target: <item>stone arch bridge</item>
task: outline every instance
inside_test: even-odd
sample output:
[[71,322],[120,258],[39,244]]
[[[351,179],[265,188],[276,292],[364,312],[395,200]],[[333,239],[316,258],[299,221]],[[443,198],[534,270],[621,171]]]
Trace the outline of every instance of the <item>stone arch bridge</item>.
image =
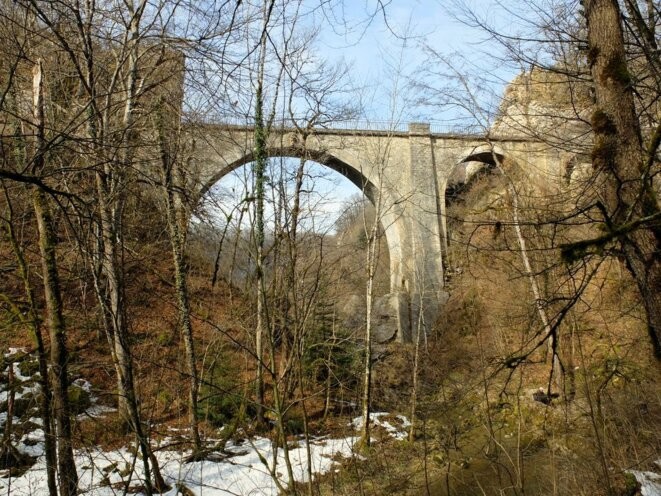
[[[489,137],[472,134],[434,133],[426,123],[410,123],[407,130],[394,131],[361,129],[303,129],[287,126],[273,127],[270,132],[267,143],[269,156],[304,157],[326,166],[346,176],[375,204],[384,230],[390,256],[390,292],[386,297],[385,310],[379,316],[379,320],[388,320],[399,341],[410,341],[416,329],[422,307],[425,326],[432,323],[447,295],[444,289],[444,260],[448,244],[445,216],[445,192],[453,177],[461,173],[462,164],[475,161],[493,165],[495,156],[507,163],[515,163],[530,175],[564,177],[563,165],[568,161],[557,150],[543,143],[523,137]],[[193,145],[190,163],[197,181],[193,193],[200,197],[224,175],[253,160],[253,126],[206,124],[186,129]]]

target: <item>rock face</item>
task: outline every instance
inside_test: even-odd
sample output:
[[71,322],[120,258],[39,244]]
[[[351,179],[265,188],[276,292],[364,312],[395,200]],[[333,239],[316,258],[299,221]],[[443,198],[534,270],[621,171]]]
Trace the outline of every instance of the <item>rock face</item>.
[[393,294],[387,294],[376,299],[373,306],[373,340],[374,344],[385,344],[396,339],[398,331],[398,323],[397,318],[398,312],[399,298]]
[[535,68],[518,75],[507,87],[499,110],[499,114],[491,129],[494,135],[529,137],[541,137],[569,141],[583,135],[589,128],[586,123],[592,108],[592,98],[590,88],[586,83],[572,80],[559,69],[559,72]]
[[365,320],[365,298],[355,294],[347,296],[343,301],[337,303],[337,311],[343,326],[348,329],[353,330],[357,330],[364,326]]
[[506,88],[497,118],[491,128],[492,135],[501,137],[539,140],[546,143],[557,152],[563,163],[557,173],[556,182],[568,184],[576,180],[585,179],[590,173],[590,152],[592,144],[592,136],[589,124],[593,106],[593,98],[591,86],[586,81],[579,81],[567,75],[576,69],[561,70],[548,70],[535,68],[518,75]]
[[[373,346],[378,347],[386,344],[394,340],[398,337],[398,306],[400,299],[398,295],[390,293],[376,298],[373,305],[373,312],[372,317],[373,321],[372,340]],[[338,304],[338,312],[343,326],[348,329],[355,331],[361,331],[365,329],[366,309],[366,305],[364,296],[354,294],[349,296],[342,302]]]
[[[421,326],[422,332],[427,332],[437,315],[437,300],[425,303],[424,315],[420,316],[420,305],[410,301],[401,293],[389,293],[382,296],[376,297],[373,304],[372,320],[373,324],[372,333],[372,344],[374,356],[378,357],[384,352],[388,344],[394,342],[402,342],[409,343],[415,340],[418,326]],[[343,327],[354,332],[359,340],[364,331],[366,318],[366,305],[364,296],[354,294],[347,297],[336,305],[337,313]],[[447,300],[447,293],[443,293],[440,303],[444,304]]]

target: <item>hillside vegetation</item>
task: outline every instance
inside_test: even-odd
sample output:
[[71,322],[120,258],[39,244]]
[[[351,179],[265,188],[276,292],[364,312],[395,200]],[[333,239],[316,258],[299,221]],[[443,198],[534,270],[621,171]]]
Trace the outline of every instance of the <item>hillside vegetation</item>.
[[[405,85],[416,97],[400,94],[400,75],[393,76],[389,115],[400,116],[398,105],[459,109],[458,119],[471,123],[450,138],[420,123],[391,139],[400,122],[365,126],[375,149],[355,150],[373,170],[368,174],[307,145],[316,131],[361,118],[369,97],[349,81],[345,63],[331,64],[313,50],[323,28],[354,30],[383,16],[391,32],[389,2],[378,1],[368,20],[347,23],[342,1],[197,2],[0,0],[0,459],[0,491],[13,496],[282,494],[331,495],[548,495],[661,496],[661,337],[660,116],[659,8],[651,1],[586,0],[582,2],[521,2],[525,9],[506,12],[532,31],[504,34],[460,1],[454,14],[483,31],[521,71],[501,96],[488,98],[494,82],[468,73],[463,65],[426,45],[427,63]],[[328,220],[320,218],[333,202],[312,160],[322,161],[363,187]],[[463,163],[436,163],[436,144],[455,138],[473,149]],[[415,159],[430,152],[429,189],[389,193],[427,180]],[[423,210],[436,235],[407,230]],[[237,179],[227,189],[206,183],[232,172]],[[202,150],[217,155],[220,170],[209,174]],[[518,162],[501,149],[515,142]],[[390,184],[410,173],[418,183]],[[382,174],[385,167],[398,167],[399,176]]]

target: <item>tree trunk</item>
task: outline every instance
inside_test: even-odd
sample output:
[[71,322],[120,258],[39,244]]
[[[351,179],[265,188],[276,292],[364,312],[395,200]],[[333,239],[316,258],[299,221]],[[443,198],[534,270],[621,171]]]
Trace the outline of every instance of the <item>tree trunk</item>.
[[[34,289],[30,283],[28,265],[25,259],[23,251],[19,245],[14,229],[12,208],[8,192],[3,186],[9,213],[6,222],[6,231],[18,265],[19,273],[23,283],[25,295],[28,305],[28,324],[36,342],[40,375],[39,380],[41,391],[39,406],[42,420],[42,428],[44,432],[44,449],[46,461],[47,484],[50,496],[57,496],[56,467],[57,462],[56,449],[56,440],[53,435],[52,402],[52,394],[48,376],[48,361],[39,318],[35,301]],[[5,428],[8,433],[11,429],[7,424]],[[8,425],[12,415],[8,412]]]
[[66,346],[65,325],[62,313],[62,304],[55,250],[56,240],[51,217],[45,194],[42,189],[35,189],[33,196],[33,203],[38,225],[40,251],[42,259],[42,268],[45,296],[50,337],[51,353],[50,379],[52,386],[56,425],[58,470],[60,492],[61,496],[72,496],[77,494],[78,477],[74,460],[71,434],[70,413],[68,399],[68,354]]
[[97,296],[105,302],[103,306],[109,318],[110,324],[107,333],[111,354],[117,375],[118,399],[118,413],[120,418],[125,425],[131,425],[131,415],[130,398],[133,394],[127,389],[133,387],[132,369],[127,342],[127,327],[125,321],[122,280],[118,266],[117,244],[119,244],[118,237],[113,226],[112,214],[106,200],[108,193],[102,173],[98,171],[96,179],[100,220],[101,253],[100,253],[102,272],[105,278],[106,290]]
[[369,447],[371,442],[370,435],[371,389],[372,381],[372,339],[373,317],[374,282],[378,253],[378,235],[379,209],[377,204],[376,216],[368,234],[368,243],[366,255],[367,274],[366,295],[366,318],[365,341],[363,372],[363,386],[361,406],[362,410],[362,419],[363,423],[360,442],[364,446]]
[[[66,330],[63,316],[59,277],[56,259],[56,248],[57,240],[53,226],[53,222],[45,193],[40,187],[33,190],[33,205],[37,222],[39,238],[39,246],[42,263],[42,273],[51,348],[50,379],[52,388],[55,412],[59,487],[61,496],[71,496],[77,494],[78,477],[74,460],[71,433],[70,415],[68,399],[68,354],[66,344]],[[33,70],[33,106],[35,133],[33,168],[36,174],[42,172],[45,165],[45,133],[42,62],[38,61]]]
[[415,440],[415,432],[417,425],[416,419],[418,398],[419,386],[420,349],[421,335],[424,329],[424,299],[421,293],[420,297],[417,327],[415,337],[414,355],[413,360],[412,380],[410,410],[410,419],[409,442],[413,443]]
[[173,260],[175,272],[175,285],[179,310],[179,317],[189,375],[189,418],[191,433],[193,439],[194,449],[198,454],[202,448],[199,432],[197,415],[198,405],[198,395],[199,381],[196,363],[196,358],[190,312],[190,305],[186,277],[186,269],[183,257],[184,244],[181,234],[176,227],[170,227],[172,240]]
[[[592,126],[594,133],[594,144],[592,152],[592,163],[598,178],[607,213],[605,220],[606,227],[612,232],[618,227],[633,220],[659,215],[659,205],[654,193],[651,177],[651,168],[655,161],[656,145],[648,151],[644,149],[626,57],[620,10],[617,0],[585,0],[589,50],[588,55],[595,88],[596,108],[592,118]],[[620,237],[620,242],[627,265],[636,282],[646,313],[648,331],[655,357],[661,361],[661,262],[661,226],[656,220]]]
[[264,224],[264,196],[265,170],[267,161],[266,150],[266,132],[263,116],[263,83],[266,46],[265,48],[266,38],[264,29],[261,45],[260,65],[256,92],[254,142],[254,155],[255,159],[253,167],[255,186],[255,198],[256,204],[255,215],[256,273],[257,306],[256,310],[257,316],[255,335],[256,373],[256,415],[258,424],[264,424],[264,393],[263,360],[264,356],[263,343],[266,326],[266,312],[264,270],[264,243],[265,239]]
[[159,118],[159,142],[165,194],[167,223],[172,252],[175,277],[175,288],[179,314],[179,322],[181,334],[184,342],[186,360],[189,376],[189,423],[194,451],[192,458],[194,459],[201,455],[202,447],[199,433],[198,418],[198,404],[199,382],[191,319],[190,304],[187,283],[187,271],[184,259],[187,217],[184,212],[183,203],[179,193],[183,187],[179,168],[180,164],[169,151],[166,141],[173,140],[173,136],[168,137],[165,125],[165,117],[162,113],[164,102],[161,102],[161,108]]

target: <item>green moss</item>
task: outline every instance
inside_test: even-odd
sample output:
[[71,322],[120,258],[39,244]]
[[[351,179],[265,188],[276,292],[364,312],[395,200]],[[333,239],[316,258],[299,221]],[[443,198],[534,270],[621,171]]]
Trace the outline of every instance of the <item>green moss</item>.
[[69,405],[71,414],[75,415],[83,413],[91,406],[91,400],[90,395],[87,391],[76,385],[69,386],[68,395]]
[[25,359],[19,363],[18,367],[22,375],[26,377],[31,377],[39,372],[39,362],[36,360],[31,360]]
[[627,66],[625,59],[621,56],[615,56],[609,59],[601,75],[602,82],[607,82],[608,78],[625,86],[630,86],[632,82],[632,78]]
[[591,67],[595,64],[600,51],[598,47],[592,47],[587,51],[586,55],[589,66]]
[[617,133],[616,127],[610,116],[600,109],[596,109],[592,115],[591,120],[591,125],[595,133],[606,134],[612,135]]
[[560,245],[560,252],[562,261],[567,264],[571,264],[580,260],[591,254],[596,254],[600,255],[603,254],[604,248],[608,242],[608,238],[603,240],[589,240]]
[[169,391],[165,390],[160,390],[157,394],[157,402],[164,405],[168,405],[172,403],[173,399],[172,396]]
[[603,139],[596,142],[591,152],[591,158],[593,166],[596,170],[614,169],[614,161],[616,150],[615,143],[611,140],[603,140]]
[[624,480],[625,488],[624,486],[623,496],[634,496],[637,494],[639,494],[640,486],[636,478],[633,474],[627,472],[624,475]]
[[174,340],[174,335],[172,332],[164,331],[160,333],[159,333],[156,339],[158,345],[162,347],[167,347],[173,344]]

